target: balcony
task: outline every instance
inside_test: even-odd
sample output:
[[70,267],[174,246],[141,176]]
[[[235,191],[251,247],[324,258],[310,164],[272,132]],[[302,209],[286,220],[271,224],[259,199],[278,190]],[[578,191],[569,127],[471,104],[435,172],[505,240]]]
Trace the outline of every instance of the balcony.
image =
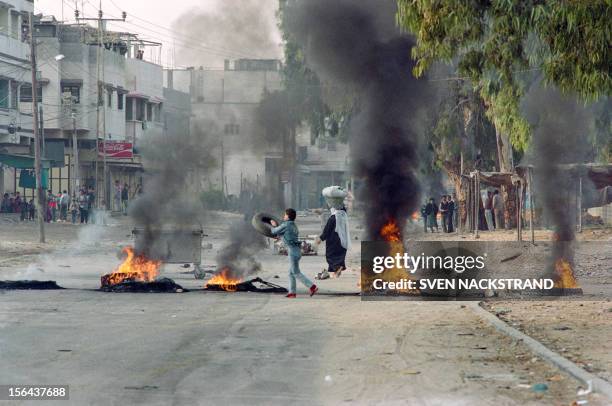
[[11,57],[18,59],[24,60],[28,60],[29,56],[29,48],[28,44],[10,36],[5,33],[0,32],[0,52]]

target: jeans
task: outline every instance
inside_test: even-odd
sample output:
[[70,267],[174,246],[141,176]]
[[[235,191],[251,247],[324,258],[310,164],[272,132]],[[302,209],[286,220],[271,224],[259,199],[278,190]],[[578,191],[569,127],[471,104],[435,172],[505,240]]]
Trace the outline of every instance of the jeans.
[[298,279],[309,289],[314,283],[308,279],[304,274],[302,274],[299,268],[299,262],[302,256],[289,256],[290,265],[289,274],[290,286],[289,293],[296,293],[296,279]]

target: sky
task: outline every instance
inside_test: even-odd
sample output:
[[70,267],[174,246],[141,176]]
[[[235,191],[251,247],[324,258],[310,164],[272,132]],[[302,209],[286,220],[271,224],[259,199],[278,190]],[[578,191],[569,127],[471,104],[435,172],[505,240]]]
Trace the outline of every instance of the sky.
[[[140,34],[141,38],[163,43],[161,50],[153,48],[145,53],[145,58],[161,61],[164,66],[184,67],[189,66],[222,67],[224,59],[235,59],[243,57],[260,58],[280,58],[282,54],[281,39],[277,26],[275,14],[278,6],[278,0],[186,0],[164,1],[140,0],[102,0],[102,9],[106,18],[121,17],[121,11],[127,12],[127,22],[111,22],[108,26],[108,30],[127,31]],[[75,2],[82,16],[94,18],[97,14],[99,0],[35,0],[35,12],[54,16],[59,20],[70,22],[74,22]]]

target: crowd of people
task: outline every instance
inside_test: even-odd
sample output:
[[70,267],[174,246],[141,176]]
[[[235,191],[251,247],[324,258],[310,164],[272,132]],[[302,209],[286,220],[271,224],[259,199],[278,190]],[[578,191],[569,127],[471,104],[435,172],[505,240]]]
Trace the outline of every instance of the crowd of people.
[[28,200],[22,197],[18,191],[14,193],[5,193],[0,204],[0,213],[19,213],[22,221],[29,220],[34,220],[35,212],[35,208],[33,199]]
[[421,207],[421,213],[424,225],[424,232],[427,233],[428,229],[433,233],[440,231],[438,223],[438,212],[441,215],[442,231],[446,233],[451,233],[457,230],[457,216],[458,208],[455,195],[442,195],[439,205],[436,203],[435,198],[431,197],[428,202]]
[[[423,222],[424,232],[440,232],[440,227],[438,223],[438,214],[440,214],[442,232],[449,233],[457,231],[458,213],[459,209],[455,194],[451,195],[442,195],[439,204],[432,196],[427,203],[423,204],[420,210]],[[504,228],[504,206],[503,199],[498,189],[487,191],[485,196],[480,199],[479,218],[479,229],[492,231],[499,230]]]
[[[92,219],[93,210],[96,204],[96,199],[94,187],[81,187],[77,193],[72,195],[65,190],[55,194],[50,190],[46,191],[43,214],[45,222],[60,222],[76,224],[88,224]],[[28,200],[23,198],[19,192],[13,193],[5,193],[0,204],[0,213],[19,213],[21,221],[34,221],[36,218],[36,207],[33,199]],[[122,187],[117,180],[115,187],[114,201],[115,205],[113,209],[121,212],[127,216],[127,212],[129,197],[129,187],[126,182]],[[104,201],[101,208],[105,208]]]

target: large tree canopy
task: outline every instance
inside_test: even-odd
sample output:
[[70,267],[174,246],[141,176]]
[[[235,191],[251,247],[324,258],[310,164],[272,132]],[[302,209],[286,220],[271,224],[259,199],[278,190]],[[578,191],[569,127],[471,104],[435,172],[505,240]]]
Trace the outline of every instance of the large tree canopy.
[[458,1],[424,0],[398,0],[397,22],[403,28],[415,34],[418,44],[412,51],[417,62],[413,73],[419,77],[437,60],[457,62],[459,74],[470,78],[488,104],[488,113],[498,129],[508,134],[517,149],[525,149],[529,136],[529,128],[520,114],[519,104],[523,91],[521,79],[526,71],[541,70],[546,81],[565,91],[578,93],[584,100],[594,100],[611,93],[612,81],[610,70],[612,59],[610,44],[612,37],[612,9],[610,1],[603,0],[581,1],[552,0],[548,1],[474,0]]

